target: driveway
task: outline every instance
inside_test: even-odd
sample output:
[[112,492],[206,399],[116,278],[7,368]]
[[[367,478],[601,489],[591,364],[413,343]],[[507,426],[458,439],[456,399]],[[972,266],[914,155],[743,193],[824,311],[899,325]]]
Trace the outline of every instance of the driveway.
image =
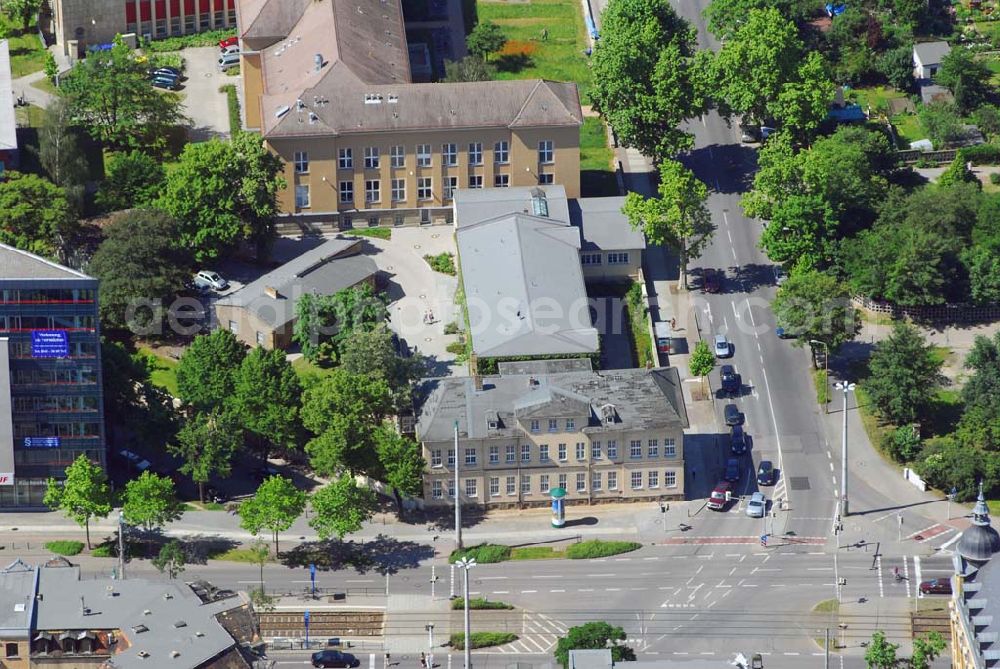
[[228,137],[230,133],[226,97],[219,89],[224,84],[238,84],[239,77],[219,72],[217,64],[220,50],[214,46],[206,47],[188,48],[178,53],[186,59],[185,79],[181,83],[181,87],[178,92],[182,99],[184,108],[183,112],[191,121],[192,126],[189,135],[190,141],[203,141],[215,137]]
[[[424,228],[393,228],[391,241],[372,238],[366,240],[367,252],[388,279],[386,291],[390,299],[390,327],[412,348],[426,356],[431,364],[431,376],[440,376],[465,373],[467,365],[455,363],[455,355],[446,350],[447,345],[458,340],[457,335],[444,335],[445,325],[452,322],[461,323],[462,317],[454,299],[457,286],[457,278],[433,271],[423,257],[444,252],[457,253],[452,228],[447,226],[435,226]],[[424,323],[424,317],[429,311],[433,316],[433,323]]]

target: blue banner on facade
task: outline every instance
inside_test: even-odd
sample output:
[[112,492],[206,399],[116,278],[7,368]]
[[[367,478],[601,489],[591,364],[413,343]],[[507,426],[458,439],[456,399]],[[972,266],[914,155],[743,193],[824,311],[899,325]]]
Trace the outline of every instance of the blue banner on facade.
[[25,437],[23,443],[25,448],[58,448],[60,445],[60,438],[57,436],[49,436],[45,437]]
[[66,358],[69,354],[68,337],[66,331],[52,330],[46,331],[32,331],[32,357],[37,358]]

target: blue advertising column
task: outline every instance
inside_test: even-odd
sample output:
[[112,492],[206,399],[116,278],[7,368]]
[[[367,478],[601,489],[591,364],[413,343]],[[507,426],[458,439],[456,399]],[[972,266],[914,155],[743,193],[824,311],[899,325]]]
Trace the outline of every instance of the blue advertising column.
[[303,614],[305,633],[305,647],[309,649],[309,633],[310,617],[310,613],[307,609]]
[[552,518],[551,523],[553,527],[562,528],[565,523],[565,501],[566,491],[562,488],[558,487],[551,490],[552,514]]

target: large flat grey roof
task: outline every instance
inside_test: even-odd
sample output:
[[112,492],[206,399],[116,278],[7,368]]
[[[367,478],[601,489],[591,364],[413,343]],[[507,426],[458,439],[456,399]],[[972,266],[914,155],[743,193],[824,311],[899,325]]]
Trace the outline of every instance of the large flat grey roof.
[[582,251],[645,249],[646,244],[643,232],[632,227],[627,218],[621,211],[626,197],[607,197],[574,199],[569,202],[569,221],[581,230],[582,240]]
[[84,279],[97,280],[82,273],[55,263],[37,255],[0,243],[0,281],[16,279]]
[[18,559],[0,571],[0,639],[25,638],[30,632],[34,606],[37,569],[26,564]]
[[16,120],[12,83],[11,64],[9,52],[9,42],[5,39],[0,39],[0,150],[10,150],[17,149]]
[[570,222],[570,213],[565,188],[560,183],[550,185],[522,187],[470,189],[459,189],[455,192],[453,205],[455,225],[459,228],[502,215],[516,213],[532,214],[533,193],[537,192],[544,195],[548,209],[548,217],[558,222]]
[[[514,436],[519,433],[517,419],[535,415],[550,416],[590,414],[589,426],[582,426],[583,432],[615,432],[677,426],[688,427],[688,420],[678,373],[675,368],[635,369],[546,373],[549,361],[539,361],[534,367],[521,367],[526,374],[485,376],[482,380],[482,390],[477,390],[471,377],[453,377],[423,380],[419,386],[418,437],[425,441],[445,441],[452,438],[454,422],[458,422],[460,435],[469,438]],[[618,419],[610,425],[602,421],[600,409],[607,404],[613,405]],[[499,416],[499,430],[488,430],[487,416]]]
[[460,227],[456,234],[469,317],[473,351],[481,357],[527,356],[594,353],[599,350],[598,333],[591,323],[589,307],[579,257],[580,242],[578,229],[556,220],[523,214],[510,214]]
[[[276,328],[294,319],[296,303],[301,295],[308,293],[328,295],[353,286],[377,273],[377,266],[371,258],[358,254],[363,240],[356,238],[335,238],[299,256],[216,302],[219,306],[237,306],[253,310],[259,318]],[[269,293],[269,288],[277,291],[277,299]]]
[[[187,584],[179,581],[167,581],[91,579],[80,580],[78,566],[66,567],[44,567],[40,568],[39,591],[41,598],[37,605],[36,630],[119,630],[129,643],[123,652],[113,654],[114,666],[120,669],[136,667],[197,667],[235,645],[235,640],[214,617],[219,613],[243,605],[243,601],[237,596],[204,605]],[[139,632],[134,628],[143,625],[147,630]],[[144,658],[138,654],[143,651],[150,654]],[[175,658],[170,655],[175,651],[179,653]],[[90,612],[85,614],[84,605]]]

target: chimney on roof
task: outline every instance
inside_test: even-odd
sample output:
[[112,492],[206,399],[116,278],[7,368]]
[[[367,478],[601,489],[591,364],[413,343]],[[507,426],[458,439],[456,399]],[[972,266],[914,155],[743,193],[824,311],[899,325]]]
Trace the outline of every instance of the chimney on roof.
[[280,297],[279,293],[278,293],[277,289],[271,286],[265,286],[264,291],[267,296],[273,299],[279,299]]
[[322,54],[318,53],[314,57],[314,67],[316,72],[318,72],[322,69],[324,61]]

